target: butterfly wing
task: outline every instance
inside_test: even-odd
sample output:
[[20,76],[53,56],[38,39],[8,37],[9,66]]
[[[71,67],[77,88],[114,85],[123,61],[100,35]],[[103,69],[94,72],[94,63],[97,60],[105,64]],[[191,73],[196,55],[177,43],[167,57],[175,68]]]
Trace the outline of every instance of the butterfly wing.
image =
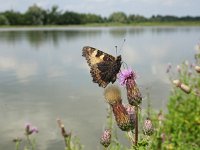
[[97,64],[103,61],[111,61],[111,62],[115,61],[115,57],[113,57],[113,56],[103,52],[99,50],[92,47],[86,46],[84,48],[83,46],[82,55],[84,57],[85,57],[90,67],[91,66]]
[[116,79],[116,75],[119,71],[121,66],[121,59],[119,63],[118,62],[115,57],[112,56],[97,49],[87,46],[83,48],[83,50],[82,57],[83,55],[86,59],[91,69],[90,72],[93,78],[93,82],[96,83],[100,84],[98,85],[105,88],[110,82],[114,83]]

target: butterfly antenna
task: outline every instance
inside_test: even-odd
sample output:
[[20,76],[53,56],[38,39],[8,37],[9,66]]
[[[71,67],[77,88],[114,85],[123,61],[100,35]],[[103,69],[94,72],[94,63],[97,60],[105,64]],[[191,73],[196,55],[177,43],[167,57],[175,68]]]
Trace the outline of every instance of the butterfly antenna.
[[120,52],[121,52],[123,48],[124,44],[126,40],[127,39],[124,39],[120,47],[119,53]]
[[117,46],[115,46],[116,52],[116,57],[117,55]]

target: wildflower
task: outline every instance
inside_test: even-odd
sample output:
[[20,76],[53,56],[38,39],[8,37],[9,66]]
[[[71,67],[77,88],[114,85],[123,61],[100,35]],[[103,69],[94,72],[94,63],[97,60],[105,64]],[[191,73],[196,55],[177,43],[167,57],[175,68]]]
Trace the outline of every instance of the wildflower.
[[125,105],[125,107],[130,119],[131,129],[132,131],[135,127],[136,120],[136,116],[135,107],[128,104],[129,105]]
[[110,86],[106,88],[104,94],[106,101],[109,103],[112,108],[112,110],[114,114],[116,122],[118,126],[121,130],[126,131],[130,130],[130,119],[128,114],[125,108],[122,104],[121,94],[119,88],[115,86]]
[[143,131],[145,135],[152,135],[154,131],[153,125],[151,120],[149,119],[151,118],[146,118],[145,122],[144,120]]
[[60,127],[62,136],[65,138],[70,137],[71,136],[71,132],[66,132],[65,127],[61,120],[59,119],[57,119],[58,126]]
[[195,66],[195,69],[197,73],[200,73],[200,66]]
[[142,99],[141,94],[139,90],[135,81],[136,77],[136,76],[135,72],[130,69],[125,70],[121,71],[118,75],[119,81],[122,86],[125,86],[126,85],[127,94],[127,98],[129,102],[130,105],[137,106],[141,103]]
[[182,90],[186,93],[189,94],[191,91],[190,87],[186,85],[179,80],[173,80],[173,83]]
[[100,142],[104,147],[108,147],[110,145],[111,141],[111,130],[107,129],[105,129],[101,137]]
[[35,132],[36,133],[40,132],[39,131],[37,127],[33,127],[29,130],[33,133]]
[[31,135],[33,133],[38,133],[39,132],[38,128],[33,126],[29,123],[28,122],[25,126],[25,134],[27,135]]
[[166,73],[169,73],[172,67],[171,63],[168,63],[166,71]]

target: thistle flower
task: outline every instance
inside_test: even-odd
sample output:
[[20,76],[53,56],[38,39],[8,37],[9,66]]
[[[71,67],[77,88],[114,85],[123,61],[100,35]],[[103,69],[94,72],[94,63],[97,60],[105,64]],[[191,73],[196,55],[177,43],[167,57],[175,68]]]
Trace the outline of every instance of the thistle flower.
[[126,86],[127,94],[127,98],[128,100],[130,105],[137,106],[141,103],[142,99],[141,93],[140,92],[135,81],[136,77],[136,76],[135,72],[130,69],[129,69],[121,71],[118,75],[119,81],[119,83],[123,86],[127,85]]
[[166,71],[166,73],[169,73],[172,67],[171,63],[168,63]]
[[111,141],[111,130],[107,129],[105,129],[101,137],[100,142],[104,147],[108,147],[110,145]]
[[131,79],[135,80],[136,79],[136,75],[134,71],[129,68],[129,69],[124,70],[119,73],[118,76],[120,85],[125,86],[127,83],[127,79]]
[[144,120],[143,131],[145,135],[152,135],[154,131],[153,125],[151,120],[149,119],[151,118],[146,118],[145,122]]
[[191,90],[190,87],[186,85],[179,80],[173,80],[173,83],[183,91],[188,94],[192,91]]
[[38,133],[39,132],[38,128],[33,126],[29,123],[26,123],[25,128],[25,134],[27,135],[31,135],[33,133]]
[[125,108],[129,116],[130,120],[131,129],[132,131],[135,127],[136,120],[136,116],[135,107],[128,104],[124,106],[126,107]]

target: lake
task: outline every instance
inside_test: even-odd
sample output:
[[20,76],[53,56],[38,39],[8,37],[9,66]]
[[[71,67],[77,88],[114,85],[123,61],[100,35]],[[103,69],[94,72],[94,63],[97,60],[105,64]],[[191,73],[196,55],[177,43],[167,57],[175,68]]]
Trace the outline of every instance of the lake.
[[[193,57],[195,52],[194,47],[200,40],[200,27],[91,27],[63,27],[55,28],[0,28],[0,117],[1,121],[0,126],[0,149],[5,150],[9,150],[14,149],[15,145],[12,141],[13,138],[23,136],[25,123],[29,122],[39,128],[39,133],[35,137],[41,150],[47,150],[64,149],[64,144],[56,121],[57,117],[62,119],[67,129],[80,138],[81,143],[85,146],[85,149],[102,149],[99,140],[102,131],[106,124],[106,111],[107,105],[104,100],[103,93],[103,88],[98,87],[98,85],[93,83],[86,60],[82,56],[82,47],[88,45],[99,49],[116,57],[115,46],[118,46],[118,54],[121,54],[124,62],[130,67],[136,71],[138,76],[137,82],[143,96],[143,109],[147,104],[147,95],[149,92],[152,107],[158,110],[166,110],[167,97],[170,91],[170,84],[168,75],[166,72],[167,63],[171,63],[175,70],[176,66],[186,60],[190,62],[194,61]],[[123,93],[123,102],[127,103],[124,87],[122,89]],[[123,44],[124,39],[126,39],[125,43]]]

